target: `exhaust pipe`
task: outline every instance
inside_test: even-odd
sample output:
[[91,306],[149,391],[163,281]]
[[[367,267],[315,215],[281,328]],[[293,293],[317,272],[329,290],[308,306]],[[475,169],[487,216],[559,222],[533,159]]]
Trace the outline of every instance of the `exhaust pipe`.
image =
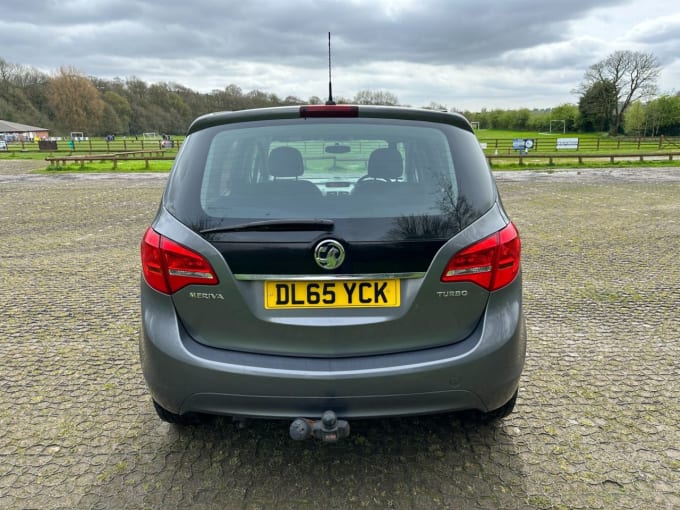
[[289,431],[290,436],[293,440],[300,441],[310,438],[318,439],[326,443],[334,443],[350,435],[350,427],[347,421],[343,420],[338,420],[336,414],[329,410],[323,413],[321,420],[315,420],[304,418],[298,418],[293,421],[290,426]]

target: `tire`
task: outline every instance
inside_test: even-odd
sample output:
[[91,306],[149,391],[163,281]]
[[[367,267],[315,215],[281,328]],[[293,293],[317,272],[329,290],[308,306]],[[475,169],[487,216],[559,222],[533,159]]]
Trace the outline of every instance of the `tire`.
[[490,423],[498,421],[503,419],[510,415],[513,411],[517,400],[518,394],[518,390],[516,390],[510,400],[503,405],[499,408],[492,411],[486,413],[482,413],[482,420]]
[[198,425],[206,421],[206,416],[195,413],[187,413],[182,415],[176,414],[164,408],[154,400],[153,401],[154,408],[159,418],[165,422],[181,426],[185,426]]

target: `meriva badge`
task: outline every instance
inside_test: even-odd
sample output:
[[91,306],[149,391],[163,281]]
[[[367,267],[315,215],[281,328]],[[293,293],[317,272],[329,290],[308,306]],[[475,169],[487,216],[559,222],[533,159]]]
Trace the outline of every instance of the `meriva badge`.
[[314,251],[314,258],[317,264],[323,269],[332,270],[338,268],[344,262],[345,256],[345,251],[343,246],[337,241],[331,239],[327,239],[318,243]]

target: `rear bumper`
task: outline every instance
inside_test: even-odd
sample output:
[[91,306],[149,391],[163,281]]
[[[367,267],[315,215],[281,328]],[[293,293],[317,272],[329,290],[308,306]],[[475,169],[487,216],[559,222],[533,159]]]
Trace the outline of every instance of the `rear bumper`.
[[405,353],[347,358],[296,358],[229,351],[207,347],[194,341],[178,321],[169,298],[142,286],[143,300],[157,301],[144,307],[140,345],[143,372],[153,398],[166,409],[175,413],[198,412],[236,416],[277,418],[316,417],[329,409],[346,418],[425,414],[470,409],[489,411],[501,406],[511,398],[517,388],[525,357],[526,339],[518,280],[490,297],[485,317],[467,339],[452,345]]

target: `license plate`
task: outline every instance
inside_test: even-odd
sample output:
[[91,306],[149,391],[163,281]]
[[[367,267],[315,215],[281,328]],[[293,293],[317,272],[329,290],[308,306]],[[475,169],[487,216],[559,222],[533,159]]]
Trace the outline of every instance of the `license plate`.
[[333,308],[391,307],[400,306],[399,279],[388,279],[386,280],[343,280],[321,281],[265,281],[264,303],[265,309]]

